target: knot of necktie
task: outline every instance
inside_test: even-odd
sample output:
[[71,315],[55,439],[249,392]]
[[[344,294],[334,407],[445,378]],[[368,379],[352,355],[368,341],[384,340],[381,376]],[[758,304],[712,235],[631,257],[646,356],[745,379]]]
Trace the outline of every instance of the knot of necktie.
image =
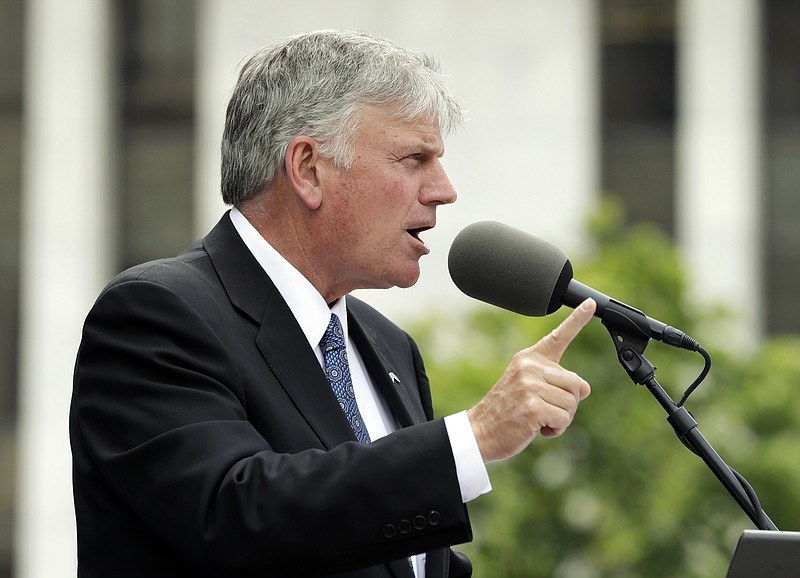
[[320,345],[323,351],[324,352],[336,349],[345,349],[345,340],[342,326],[338,317],[332,313],[330,321],[322,338],[320,341]]

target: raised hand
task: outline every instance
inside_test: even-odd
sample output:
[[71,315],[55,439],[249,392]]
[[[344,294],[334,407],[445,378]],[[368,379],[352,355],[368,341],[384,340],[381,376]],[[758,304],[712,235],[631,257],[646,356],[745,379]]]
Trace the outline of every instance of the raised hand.
[[547,438],[561,435],[572,422],[579,403],[590,394],[590,385],[577,374],[560,366],[560,360],[569,345],[593,316],[596,305],[593,300],[587,299],[550,333],[534,345],[515,354],[502,376],[481,401],[467,412],[484,462],[501,460],[514,456],[527,447],[538,433]]

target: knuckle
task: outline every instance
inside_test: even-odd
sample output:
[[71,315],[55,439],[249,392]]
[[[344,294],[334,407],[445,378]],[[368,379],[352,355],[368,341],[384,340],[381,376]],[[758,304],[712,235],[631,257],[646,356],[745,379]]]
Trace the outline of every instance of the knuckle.
[[545,364],[542,356],[535,352],[531,352],[529,354],[521,356],[519,360],[518,359],[519,366],[527,372],[532,373],[539,373],[543,371]]
[[573,416],[572,412],[571,412],[566,409],[561,409],[555,413],[554,426],[565,429],[569,426],[572,421]]

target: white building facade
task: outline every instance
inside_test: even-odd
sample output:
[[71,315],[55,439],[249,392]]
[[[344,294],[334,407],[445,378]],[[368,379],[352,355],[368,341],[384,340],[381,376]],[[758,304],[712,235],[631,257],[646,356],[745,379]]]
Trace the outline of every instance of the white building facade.
[[[182,201],[172,199],[169,187],[154,197],[161,234],[171,227],[182,232],[173,244],[186,244],[209,229],[225,209],[219,199],[219,144],[226,101],[243,58],[273,38],[320,28],[362,29],[436,55],[450,84],[461,99],[469,119],[464,132],[449,139],[444,163],[460,196],[456,205],[439,210],[439,225],[425,237],[434,252],[424,259],[422,280],[412,289],[364,292],[362,296],[400,322],[447,304],[455,313],[473,303],[453,286],[447,274],[446,257],[451,240],[466,224],[483,219],[502,221],[552,241],[571,255],[585,250],[584,221],[609,182],[604,160],[604,108],[600,88],[609,57],[602,49],[606,26],[614,26],[614,4],[590,0],[426,1],[314,0],[302,3],[243,0],[204,0],[180,5],[192,14],[191,35],[191,112],[162,113],[178,128],[148,140],[148,126],[127,127],[115,104],[132,97],[119,78],[134,68],[120,70],[118,34],[126,19],[106,0],[28,0],[25,5],[23,165],[19,236],[19,408],[16,433],[18,462],[15,538],[15,575],[19,578],[74,578],[76,562],[67,423],[73,363],[83,317],[107,279],[140,254],[122,247],[131,244],[148,248],[148,235],[137,233],[136,223],[153,213],[138,213],[116,189],[122,184],[147,188],[160,173],[146,171],[148,155],[171,159],[188,170]],[[737,314],[731,332],[738,346],[752,346],[765,332],[768,257],[766,253],[765,184],[768,171],[765,123],[763,32],[765,1],[684,0],[656,3],[671,14],[675,55],[672,136],[672,214],[665,218],[684,253],[697,302],[725,303]],[[160,19],[161,33],[149,39],[145,30],[141,46],[170,48],[169,19]],[[782,133],[782,160],[798,155],[791,131]],[[159,12],[158,2],[141,3]]]

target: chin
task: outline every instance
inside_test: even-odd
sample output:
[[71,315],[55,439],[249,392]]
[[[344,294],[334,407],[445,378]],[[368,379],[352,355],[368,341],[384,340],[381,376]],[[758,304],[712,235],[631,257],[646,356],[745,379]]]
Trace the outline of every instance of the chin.
[[395,257],[384,262],[384,267],[380,270],[376,270],[372,279],[374,288],[388,288],[393,287],[404,288],[408,288],[414,285],[419,280],[421,273],[420,265],[418,260],[405,257],[401,259]]
[[420,271],[418,267],[414,271],[397,277],[395,281],[394,286],[401,288],[408,288],[414,285],[418,280],[420,276]]

